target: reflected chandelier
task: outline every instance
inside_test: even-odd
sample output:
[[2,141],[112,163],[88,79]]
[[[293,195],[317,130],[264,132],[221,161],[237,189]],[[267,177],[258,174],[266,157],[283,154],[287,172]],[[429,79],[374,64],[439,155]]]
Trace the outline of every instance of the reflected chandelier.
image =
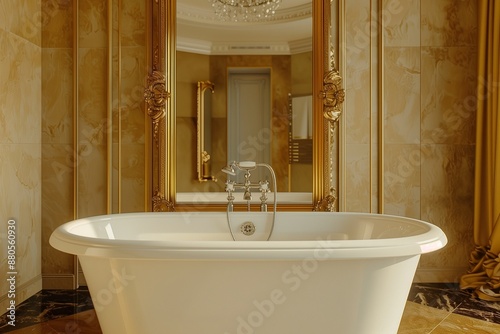
[[236,21],[234,22],[242,21],[247,22],[254,21],[265,20],[273,16],[281,1],[282,0],[208,0],[211,1],[217,17],[225,21]]

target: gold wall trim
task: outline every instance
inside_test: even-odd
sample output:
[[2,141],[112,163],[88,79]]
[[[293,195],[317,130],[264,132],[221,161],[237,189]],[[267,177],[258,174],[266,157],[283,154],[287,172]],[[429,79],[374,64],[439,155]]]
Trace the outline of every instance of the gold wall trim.
[[[112,11],[113,7],[113,1],[108,1],[107,30],[108,28],[107,39],[108,48],[107,67],[107,101],[106,105],[107,111],[106,110],[107,116],[106,123],[107,129],[112,129],[112,106],[113,92],[112,88],[113,72],[112,62],[113,56],[113,47],[112,43],[113,37],[112,33],[113,33],[112,25],[113,21]],[[112,176],[113,140],[113,131],[106,131],[107,152],[106,163],[106,176],[107,180],[106,199],[106,209],[108,214],[113,213],[112,202],[112,198],[113,180]]]
[[[79,179],[78,175],[79,157],[78,151],[79,135],[79,97],[78,93],[79,71],[79,14],[79,0],[75,0],[73,3],[73,75],[73,160],[73,219],[79,219]],[[75,288],[77,284],[78,268],[74,264],[72,276],[76,279],[72,284],[73,288]],[[73,255],[74,262],[77,262],[77,256]]]
[[145,91],[144,96],[148,115],[152,121],[152,146],[151,151],[152,163],[151,170],[152,192],[151,199],[153,211],[172,211],[175,194],[175,144],[175,100],[173,90],[175,86],[175,33],[175,1],[161,0],[150,0],[148,6],[151,17],[151,29],[149,38],[151,53],[148,60],[148,66],[151,70],[148,76],[148,86]]
[[385,92],[384,87],[385,82],[384,79],[384,37],[383,4],[383,0],[378,0],[378,16],[379,24],[377,25],[378,29],[378,89],[378,132],[378,213],[384,213],[384,167],[385,163],[384,158],[384,140],[385,136],[384,129],[385,125],[384,118],[384,108],[385,104],[384,93]]
[[[324,154],[325,150],[324,136],[325,128],[325,121],[323,114],[322,96],[320,95],[313,95],[313,122],[314,126],[313,131],[313,172],[312,199],[313,203],[321,202],[325,196],[324,175],[325,158]],[[324,43],[327,38],[325,31],[324,15],[329,16],[329,4],[324,0],[319,1],[313,1],[313,18],[322,17],[322,20],[313,19],[313,50],[323,50]],[[321,92],[323,89],[323,82],[326,65],[324,60],[327,55],[323,52],[313,52],[313,72],[312,76],[313,80],[312,87],[313,92]]]
[[[338,152],[338,173],[337,206],[337,211],[346,211],[346,147],[345,149],[346,141],[346,120],[344,116],[338,123],[338,133],[339,131],[338,139],[339,143],[338,144],[339,151]],[[338,68],[340,73],[344,75],[348,72],[346,68],[347,64],[346,58],[347,52],[346,48],[347,44],[345,28],[346,18],[345,10],[346,11],[345,0],[338,0],[337,16],[338,28]]]
[[78,57],[79,55],[79,27],[78,29],[79,21],[79,17],[78,13],[79,9],[79,0],[75,0],[73,4],[74,5],[73,12],[73,31],[74,29],[73,38],[73,154],[73,167],[73,218],[76,219],[79,217],[78,202],[78,168],[77,170],[79,155],[77,154],[78,150],[79,134],[78,109],[79,100],[78,91],[79,67]]

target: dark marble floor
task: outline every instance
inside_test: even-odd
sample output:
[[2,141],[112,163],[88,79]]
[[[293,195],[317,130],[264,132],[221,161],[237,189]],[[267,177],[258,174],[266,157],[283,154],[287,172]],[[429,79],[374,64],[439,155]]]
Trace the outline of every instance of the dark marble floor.
[[[0,333],[5,333],[68,316],[94,309],[92,303],[89,292],[85,287],[77,290],[43,290],[16,307],[16,327],[9,326],[6,314],[0,315]],[[455,314],[472,318],[494,324],[500,324],[500,303],[488,302],[477,299],[467,292],[460,290],[456,284],[413,284],[407,301]]]
[[435,308],[456,314],[465,316],[493,323],[500,324],[500,303],[484,301],[474,297],[469,292],[459,289],[458,284],[414,284],[409,294],[408,301],[414,302],[418,304]]
[[16,312],[15,327],[8,325],[7,312],[0,317],[0,333],[5,333],[25,327],[41,323],[93,309],[92,301],[88,289],[84,287],[76,290],[42,290],[16,307]]

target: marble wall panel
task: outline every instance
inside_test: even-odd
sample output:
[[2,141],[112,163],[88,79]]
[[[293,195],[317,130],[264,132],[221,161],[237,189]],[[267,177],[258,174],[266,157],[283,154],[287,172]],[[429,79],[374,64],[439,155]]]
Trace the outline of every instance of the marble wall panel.
[[465,0],[461,1],[449,0],[421,0],[421,46],[472,46],[476,44],[477,36],[477,0]]
[[[7,245],[7,223],[9,219],[15,220],[15,232],[16,250],[15,271],[17,271],[16,280],[16,286],[20,287],[41,273],[41,261],[40,257],[41,247],[41,225],[40,221],[41,211],[41,156],[40,143],[27,144],[21,143],[13,143],[9,144],[0,144],[0,179],[2,185],[0,191],[0,212],[1,242],[2,246]],[[0,247],[0,269],[4,274],[10,271],[7,265],[7,247]],[[4,296],[8,289],[8,284],[1,284],[0,296]]]
[[421,218],[425,220],[440,226],[448,237],[448,246],[436,253],[429,254],[421,259],[421,267],[436,268],[458,268],[467,266],[470,252],[473,248],[473,203],[474,181],[473,175],[474,171],[474,145],[435,145],[422,145],[421,188]]
[[80,48],[102,48],[107,47],[108,43],[108,1],[102,0],[79,0],[78,19],[78,40]]
[[[145,165],[146,157],[145,152],[146,146],[142,143],[123,143],[121,151],[121,177],[120,181],[121,199],[121,212],[139,212],[144,211],[145,203]],[[114,160],[113,167],[115,175],[118,169],[117,160]],[[117,146],[112,152],[118,152]]]
[[385,142],[389,144],[415,144],[420,142],[420,49],[416,47],[403,48],[395,47],[385,47],[384,70],[384,77],[385,83],[384,90],[385,96],[384,113],[385,123],[384,127],[385,135]]
[[420,218],[421,187],[420,181],[421,169],[420,171],[421,158],[420,145],[416,144],[385,144],[385,162],[383,174],[384,190],[384,213],[397,215],[414,218]]
[[53,274],[73,274],[74,259],[73,255],[63,253],[51,247],[48,241],[52,233],[56,228],[64,223],[74,219],[74,205],[73,184],[74,162],[72,158],[73,145],[70,143],[64,144],[60,143],[42,144],[42,185],[42,254],[43,272]]
[[346,183],[345,198],[341,199],[341,200],[346,202],[346,211],[359,212],[371,212],[370,203],[371,197],[369,183],[370,185],[370,146],[365,144],[347,144],[346,146],[347,158],[345,171]]
[[[143,97],[145,84],[144,79],[147,75],[146,64],[146,51],[144,47],[124,47],[121,52],[122,60],[121,58],[120,74],[118,78],[120,81],[120,100],[113,99],[113,113],[118,112],[117,107],[121,115],[121,139],[123,143],[145,143],[144,133],[146,119],[144,98]],[[114,130],[119,130],[115,123]],[[116,140],[117,136],[113,136]]]
[[368,144],[370,141],[370,123],[372,90],[370,77],[373,64],[371,62],[371,45],[374,32],[371,29],[371,21],[373,17],[371,10],[371,5],[369,0],[346,1],[346,16],[350,18],[346,23],[346,54],[345,58],[346,68],[346,72],[343,76],[347,97],[344,103],[344,111],[343,118],[348,129],[346,133],[346,142],[350,144]]
[[146,34],[146,1],[120,1],[121,9],[119,25],[122,46],[126,47],[131,46],[145,46],[147,41]]
[[469,144],[475,141],[476,87],[476,69],[477,55],[475,50],[467,47],[423,47],[422,52],[422,141],[426,143],[447,144]]
[[90,145],[86,143],[79,148],[79,156],[77,164],[78,182],[78,218],[93,216],[107,213],[107,189],[108,191],[107,174],[108,163],[107,154],[107,146],[103,144]]
[[394,0],[384,0],[382,7],[382,17],[384,29],[385,46],[400,47],[411,47],[420,46],[420,0],[408,0],[404,1]]
[[[17,271],[16,280],[16,304],[20,303],[41,288],[41,125],[41,55],[39,21],[31,25],[30,19],[39,18],[40,3],[28,1],[4,1],[0,6],[0,66],[0,228],[0,245],[7,245],[7,224],[10,219],[15,220],[16,232],[16,259],[14,271]],[[7,247],[0,247],[0,270],[5,273],[12,271],[7,265]],[[8,284],[0,284],[0,306],[2,310],[10,302],[7,298]]]
[[33,44],[39,46],[41,45],[41,29],[44,23],[43,7],[41,7],[39,1],[25,0],[4,0],[0,5],[0,29],[11,32],[12,33],[20,38],[24,39]]
[[2,88],[0,91],[0,110],[2,110],[2,114],[0,114],[0,143],[40,143],[40,130],[41,126],[40,119],[41,92],[40,88],[41,72],[41,51],[39,47],[11,33],[0,30],[0,48],[6,52],[0,53],[0,81]]
[[42,81],[42,139],[44,143],[72,143],[73,137],[73,58],[71,49],[55,49],[43,48],[42,53],[43,72]]
[[42,10],[43,16],[42,35],[43,33],[42,44],[43,48],[73,48],[73,1],[69,0],[42,0]]

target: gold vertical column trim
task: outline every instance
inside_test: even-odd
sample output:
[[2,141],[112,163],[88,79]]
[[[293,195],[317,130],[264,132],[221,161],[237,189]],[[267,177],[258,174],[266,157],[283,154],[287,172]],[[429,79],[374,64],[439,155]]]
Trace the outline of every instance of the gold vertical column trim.
[[167,7],[166,52],[166,57],[165,72],[167,77],[166,84],[166,91],[170,93],[170,97],[167,102],[166,119],[167,124],[166,135],[166,148],[164,165],[171,168],[166,168],[167,172],[165,181],[166,197],[167,202],[175,203],[176,193],[176,137],[176,94],[175,90],[176,80],[176,20],[176,1],[168,1]]
[[113,152],[112,139],[113,131],[111,131],[112,127],[112,96],[113,92],[112,88],[113,68],[112,64],[113,44],[112,45],[113,37],[112,21],[113,1],[111,0],[108,3],[108,13],[107,18],[108,22],[107,26],[108,32],[108,48],[107,71],[107,118],[106,122],[107,156],[106,162],[107,192],[107,201],[106,208],[108,214],[112,213],[112,192],[113,186],[112,179],[112,166]]
[[[373,95],[374,97],[373,89],[373,85],[374,80],[373,69],[372,64],[375,64],[373,59],[374,55],[373,48],[373,33],[378,34],[378,24],[377,27],[377,31],[374,30],[372,23],[373,17],[371,14],[368,19],[370,20],[370,48],[369,52],[370,56],[370,65],[369,69],[370,73],[370,93],[369,91],[370,99],[369,130],[369,212],[372,213],[374,212],[373,197],[373,164],[373,137]],[[370,13],[373,13],[374,7],[374,1],[372,0],[370,2]]]
[[[338,172],[339,174],[337,203],[338,207],[338,211],[346,211],[346,143],[346,117],[344,113],[344,117],[341,117],[338,123],[339,131],[339,149],[338,153],[339,165]],[[345,11],[346,9],[345,0],[338,0],[338,22],[339,44],[339,58],[338,63],[339,71],[343,77],[347,79],[346,73],[347,73],[346,65],[347,63],[346,59],[347,51],[346,49],[347,45],[345,26],[346,22],[346,16]],[[344,86],[347,84],[345,81]]]
[[79,1],[75,0],[73,3],[74,6],[73,11],[73,162],[73,201],[74,219],[79,218],[78,201],[78,168],[79,156],[78,151],[79,133],[78,110],[79,98],[78,94],[79,66],[78,56],[79,54],[79,31],[78,24],[79,16],[78,18]]
[[384,119],[385,115],[384,105],[385,107],[384,91],[385,93],[384,86],[385,83],[384,78],[384,37],[383,4],[383,0],[378,0],[378,18],[379,22],[378,27],[378,74],[379,94],[378,109],[379,113],[378,122],[378,163],[379,161],[378,169],[378,213],[384,213],[384,167],[385,163],[384,158],[384,139],[385,135],[384,131],[385,123]]
[[[314,204],[322,199],[324,195],[324,185],[322,179],[328,175],[324,175],[324,159],[323,157],[325,144],[323,141],[323,137],[325,122],[323,115],[322,101],[321,96],[313,96],[313,122],[314,126],[313,133],[313,171],[312,200]],[[313,20],[313,50],[321,50],[321,52],[313,52],[313,92],[321,92],[323,88],[323,81],[325,56],[323,52],[324,33],[323,24],[323,20]],[[324,1],[313,1],[313,17],[322,17],[324,10]]]
[[122,50],[121,45],[122,23],[121,16],[122,0],[118,0],[117,16],[118,20],[118,30],[117,35],[118,47],[117,76],[117,83],[118,117],[118,161],[117,166],[118,172],[117,191],[118,209],[118,213],[122,213],[122,89]]
[[[74,0],[73,3],[73,75],[73,156],[73,213],[73,218],[77,219],[79,216],[78,204],[79,200],[78,193],[78,166],[79,158],[78,150],[79,134],[78,109],[79,99],[78,95],[79,63],[78,59],[79,49],[79,27],[78,29],[79,21],[78,13],[79,5],[79,0]],[[74,283],[74,288],[78,287],[79,276],[78,263],[78,259],[75,254],[73,257],[73,274],[75,278]]]
[[[147,111],[148,108],[147,103],[144,103],[145,133],[145,167],[144,176],[146,181],[145,184],[145,188],[144,205],[145,211],[152,211],[153,177],[152,169],[153,161],[153,148],[151,143],[152,133],[152,123]],[[146,56],[147,62],[146,62],[148,69],[152,68],[153,50],[153,8],[152,1],[146,1],[146,18],[150,18],[146,22]]]

